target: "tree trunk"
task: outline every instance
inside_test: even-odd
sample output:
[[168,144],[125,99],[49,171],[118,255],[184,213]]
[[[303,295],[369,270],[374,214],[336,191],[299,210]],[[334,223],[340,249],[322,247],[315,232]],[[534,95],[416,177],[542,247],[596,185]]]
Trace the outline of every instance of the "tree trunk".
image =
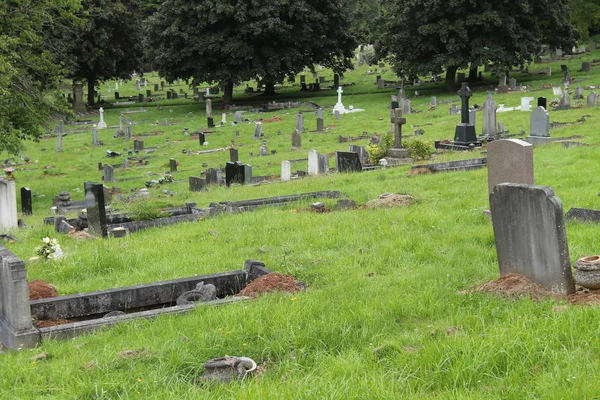
[[476,66],[471,65],[471,67],[469,73],[468,81],[470,82],[474,82],[477,81],[478,77],[478,66],[474,65]]
[[455,81],[457,69],[457,67],[453,66],[449,66],[446,71],[445,84],[445,88],[449,91],[451,91],[455,89]]
[[233,102],[233,83],[234,82],[231,81],[223,83],[223,93],[224,91],[223,98],[223,104],[226,105],[231,105]]
[[266,80],[264,81],[265,85],[265,88],[264,95],[275,95],[275,87],[274,89],[275,84],[271,81],[270,80]]
[[95,92],[95,85],[96,81],[95,77],[92,77],[87,79],[88,93],[87,98],[88,96],[88,103],[90,106],[94,105],[95,101],[94,90]]

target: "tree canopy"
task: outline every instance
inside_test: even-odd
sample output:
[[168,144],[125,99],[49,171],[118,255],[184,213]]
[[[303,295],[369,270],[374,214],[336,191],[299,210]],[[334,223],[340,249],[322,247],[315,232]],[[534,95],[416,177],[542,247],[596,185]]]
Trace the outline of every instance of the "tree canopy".
[[0,2],[0,16],[2,20],[0,27],[0,151],[6,151],[14,155],[22,147],[22,140],[35,139],[42,135],[51,115],[65,110],[66,102],[53,90],[57,88],[61,67],[59,60],[60,52],[60,43],[53,40],[52,31],[68,21],[71,25],[75,19],[74,13],[78,6],[77,1],[65,0],[48,0],[42,1],[13,0]]
[[142,59],[142,51],[141,24],[140,15],[137,9],[137,2],[133,0],[83,0],[81,17],[85,19],[85,23],[77,28],[65,32],[64,40],[69,44],[69,55],[67,59],[69,74],[75,81],[86,81],[88,88],[88,104],[94,104],[94,90],[98,82],[113,78],[129,79],[132,73],[140,68]]
[[233,83],[256,78],[263,78],[268,88],[287,77],[293,77],[305,67],[319,64],[341,72],[351,67],[351,60],[356,43],[348,29],[348,18],[343,0],[227,0],[220,1],[202,0],[166,0],[149,20],[148,47],[154,67],[168,80],[192,77],[198,82],[219,82],[225,91],[224,102],[231,102]]
[[575,42],[575,30],[568,22],[569,13],[566,0],[508,0],[501,2],[490,0],[479,1],[467,0],[401,0],[390,3],[385,18],[384,33],[375,44],[379,57],[391,56],[396,72],[403,75],[409,75],[446,72],[446,86],[450,89],[454,87],[454,77],[458,68],[490,63],[499,71],[512,66],[523,65],[539,54],[543,42],[554,48],[570,48]]

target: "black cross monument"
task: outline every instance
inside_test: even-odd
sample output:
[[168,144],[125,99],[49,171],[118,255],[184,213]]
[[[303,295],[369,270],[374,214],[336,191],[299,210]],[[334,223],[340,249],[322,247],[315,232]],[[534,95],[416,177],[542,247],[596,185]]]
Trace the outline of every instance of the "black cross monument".
[[461,110],[461,123],[456,126],[454,140],[454,144],[461,145],[477,144],[477,139],[475,131],[475,126],[469,123],[469,99],[472,95],[472,92],[464,81],[461,88],[458,93],[462,101]]

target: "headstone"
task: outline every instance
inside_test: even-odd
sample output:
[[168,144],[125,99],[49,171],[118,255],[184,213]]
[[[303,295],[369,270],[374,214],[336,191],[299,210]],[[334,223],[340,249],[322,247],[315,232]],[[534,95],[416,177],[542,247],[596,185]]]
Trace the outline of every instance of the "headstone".
[[549,138],[550,136],[549,129],[550,131],[549,114],[543,107],[538,107],[532,111],[530,122],[530,137],[539,138]]
[[318,158],[318,173],[321,174],[327,174],[329,170],[329,156],[327,155],[319,155]]
[[540,107],[544,107],[542,108],[547,109],[547,99],[544,97],[538,97],[537,102],[537,106]]
[[506,75],[502,74],[499,78],[498,91],[500,93],[508,93],[509,89],[509,88],[507,85],[507,79]]
[[104,120],[104,111],[102,107],[100,107],[99,110],[99,123],[97,124],[97,128],[100,129],[106,129],[107,127],[107,125]]
[[[211,117],[212,115],[212,103],[211,99],[206,99],[206,115],[207,117]],[[210,126],[209,127],[210,129]]]
[[318,163],[319,156],[318,152],[315,150],[310,150],[308,153],[308,175],[313,176],[315,176],[319,174],[319,161]]
[[189,177],[189,188],[190,192],[198,192],[207,190],[206,186],[207,184],[206,179],[199,177]]
[[553,87],[553,94],[556,96],[562,96],[562,89],[559,87]]
[[365,147],[351,144],[349,146],[349,152],[354,152],[358,154],[359,155],[359,159],[362,165],[366,164],[366,163],[369,159],[368,152],[367,152]]
[[402,117],[402,111],[399,109],[393,109],[394,116],[391,118],[391,122],[394,126],[394,148],[398,149],[402,148],[402,125],[406,123],[406,119]]
[[[342,96],[343,90],[341,86],[339,86],[337,91],[338,95],[338,100],[333,110],[334,114],[335,114],[337,110],[339,114],[341,114],[345,112],[345,108],[342,102]],[[339,119],[337,115],[336,114],[336,119]]]
[[488,181],[488,195],[492,193],[493,188],[499,183],[534,184],[533,149],[533,145],[522,140],[516,139],[503,139],[490,142],[487,147]]
[[358,153],[350,152],[336,151],[336,164],[337,172],[341,173],[350,172],[362,172],[362,167]]
[[216,168],[210,168],[206,170],[206,184],[209,185],[220,185],[222,181],[222,177],[221,170]]
[[150,98],[151,96],[152,98],[152,91],[148,89],[146,91],[146,97]]
[[598,95],[593,91],[590,93],[589,93],[586,99],[587,106],[590,107],[596,107],[598,104]]
[[403,114],[411,114],[411,102],[409,99],[405,98],[401,98],[400,101],[400,107],[402,110]]
[[323,132],[325,131],[324,122],[323,118],[317,118],[317,132]]
[[458,92],[462,102],[461,109],[461,123],[457,125],[455,132],[454,140],[455,144],[466,145],[477,143],[477,137],[475,131],[475,126],[469,123],[469,98],[471,97],[472,93],[466,82],[463,82],[461,88]]
[[471,108],[469,110],[469,124],[475,126],[476,126],[476,110]]
[[521,99],[521,103],[520,110],[523,111],[531,111],[531,104],[529,103],[535,99],[532,97],[522,97]]
[[512,78],[509,80],[508,87],[509,85],[510,90],[515,91],[516,89],[516,79]]
[[234,114],[234,122],[237,124],[242,123],[243,121],[242,111],[236,111]]
[[581,71],[584,72],[591,72],[592,70],[591,63],[589,62],[583,62],[582,64]]
[[259,156],[266,156],[270,153],[268,153],[268,149],[266,145],[266,141],[264,139],[262,143],[262,144],[259,150]]
[[108,183],[115,182],[114,177],[114,170],[112,166],[107,164],[104,164],[103,168],[104,170],[103,178],[104,182]]
[[333,87],[338,87],[339,85],[340,78],[339,74],[334,74],[333,77]]
[[85,191],[85,202],[87,211],[88,223],[88,231],[93,235],[107,237],[106,213],[105,210],[105,202],[103,185],[99,183],[86,182],[84,183]]
[[323,117],[323,109],[322,107],[318,107],[317,112],[317,117],[322,119]]
[[129,167],[129,161],[126,157],[124,160],[123,158],[122,167],[124,169],[128,169]]
[[169,161],[170,171],[171,173],[176,172],[177,172],[177,163],[175,159],[171,158]]
[[577,88],[576,86],[573,97],[574,100],[583,99],[583,90],[579,85]]
[[296,131],[297,129],[300,133],[304,132],[304,118],[303,114],[299,113],[298,115],[297,113],[296,124]]
[[257,123],[255,127],[255,129],[253,139],[260,139],[262,132],[262,124],[258,123]]
[[458,115],[459,113],[459,112],[458,108],[456,104],[452,104],[449,110],[449,115]]
[[143,150],[144,148],[144,142],[141,140],[134,140],[134,151],[138,152]]
[[139,91],[141,90],[141,85],[139,80],[136,80],[136,90]]
[[58,133],[56,137],[57,137],[57,141],[56,150],[57,152],[61,152],[63,151],[62,146],[62,133]]
[[17,212],[16,191],[15,180],[2,180],[0,177],[0,231],[17,228],[18,224]]
[[232,183],[247,184],[252,184],[252,169],[251,165],[243,164],[239,161],[234,163],[232,162],[227,162],[225,170],[226,174],[226,186],[230,186]]
[[99,144],[98,135],[98,131],[96,127],[94,126],[92,129],[92,146],[98,146]]
[[430,106],[435,107],[437,106],[437,97],[433,96],[432,95],[430,102]]
[[297,131],[299,130],[294,130],[294,131],[292,134],[292,150],[299,149],[302,147],[301,144],[301,134]]
[[494,187],[490,197],[491,212],[501,277],[513,273],[522,274],[536,283],[556,293],[567,295],[576,291],[572,276],[568,245],[561,201],[549,187],[507,183],[502,183]]
[[86,113],[87,111],[86,105],[84,99],[84,95],[83,84],[73,84],[73,108],[74,112],[79,113]]
[[504,130],[504,126],[503,122],[498,122],[498,130],[497,132],[501,134],[505,132]]
[[341,115],[339,110],[334,110],[334,115],[336,120],[341,120]]
[[158,84],[154,84],[154,91],[157,92],[159,91],[159,86]]
[[568,92],[566,91],[565,91],[559,103],[559,106],[556,108],[559,110],[566,110],[570,109],[570,97]]
[[284,160],[283,160],[281,164],[281,181],[284,182],[290,181],[291,177],[291,165],[290,161]]
[[207,120],[207,124],[209,129],[215,127],[214,122],[214,121],[213,117],[208,117]]
[[564,76],[563,81],[564,84],[570,84],[571,82],[570,71],[569,73],[568,69],[563,71]]
[[238,150],[239,149],[231,148],[230,149],[230,162],[235,162],[239,161]]
[[125,134],[125,139],[127,140],[131,140],[132,138],[132,127],[131,125],[127,125],[126,127]]
[[222,113],[222,117],[220,123],[221,121],[221,125],[225,125],[227,121],[226,120],[226,113]]
[[205,135],[204,133],[200,131],[198,135],[199,143],[202,147],[206,141]]
[[32,193],[30,189],[26,187],[22,187],[20,190],[21,196],[21,210],[23,215],[31,215],[32,213]]
[[493,94],[488,94],[488,95],[483,105],[483,120],[482,133],[483,135],[494,136],[497,134],[496,125],[496,104],[493,98]]
[[552,76],[552,67],[550,66],[548,66],[546,73],[547,76],[550,77]]
[[596,51],[597,46],[597,42],[595,41],[591,41],[589,44],[589,51]]
[[139,93],[138,96],[138,102],[144,102],[145,100],[144,95],[141,93]]

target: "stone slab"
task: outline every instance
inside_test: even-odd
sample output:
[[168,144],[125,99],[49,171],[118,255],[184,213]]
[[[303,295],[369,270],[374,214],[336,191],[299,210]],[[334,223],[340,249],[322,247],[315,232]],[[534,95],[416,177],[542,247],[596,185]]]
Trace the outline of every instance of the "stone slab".
[[527,184],[534,185],[533,154],[533,145],[524,141],[517,139],[503,139],[493,141],[488,144],[487,160],[488,166],[488,196],[496,184],[507,182],[510,183]]

